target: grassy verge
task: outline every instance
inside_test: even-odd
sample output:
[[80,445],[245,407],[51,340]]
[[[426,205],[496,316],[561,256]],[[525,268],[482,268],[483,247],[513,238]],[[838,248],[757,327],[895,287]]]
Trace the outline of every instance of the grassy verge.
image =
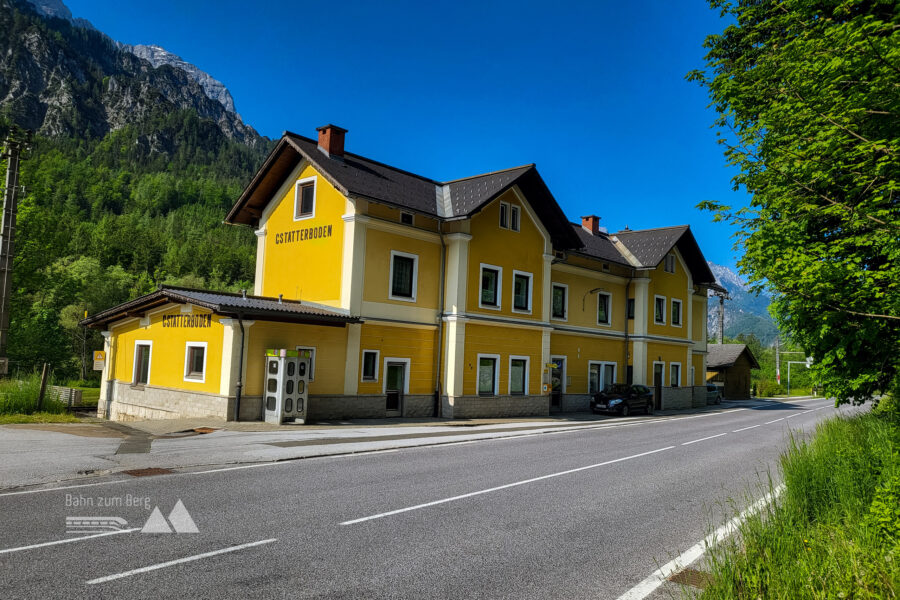
[[705,600],[722,599],[794,598],[799,599],[852,598],[856,599],[895,598],[900,594],[900,410],[885,403],[880,408],[854,417],[833,419],[819,425],[814,436],[808,441],[793,440],[789,449],[780,459],[786,490],[777,504],[745,521],[738,535],[712,549],[708,557],[713,579],[700,597]]
[[40,375],[34,374],[19,380],[8,379],[0,381],[0,415],[29,415],[36,412],[55,414],[65,413],[66,409],[65,405],[46,394],[42,403],[38,408],[38,400],[40,388]]
[[82,391],[82,406],[91,406],[96,407],[98,403],[100,394],[100,389],[97,387],[78,387],[76,388]]
[[78,417],[68,413],[59,413],[38,412],[27,414],[15,413],[17,414],[0,414],[0,425],[28,423],[75,423],[80,421]]

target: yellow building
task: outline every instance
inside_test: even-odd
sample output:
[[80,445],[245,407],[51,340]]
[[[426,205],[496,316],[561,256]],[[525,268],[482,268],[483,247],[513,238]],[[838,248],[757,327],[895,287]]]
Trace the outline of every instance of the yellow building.
[[[258,237],[254,293],[230,294],[168,287],[88,318],[84,324],[104,330],[107,355],[99,413],[117,419],[205,416],[248,419],[270,418],[274,411],[309,419],[399,416],[471,417],[545,415],[551,412],[587,410],[590,395],[612,381],[655,386],[658,408],[705,405],[707,290],[717,284],[688,226],[607,233],[595,215],[570,224],[534,166],[528,165],[448,182],[435,181],[344,151],[345,130],[331,125],[320,128],[317,140],[286,132],[226,217],[228,224],[252,227]],[[293,373],[292,359],[304,375]]]

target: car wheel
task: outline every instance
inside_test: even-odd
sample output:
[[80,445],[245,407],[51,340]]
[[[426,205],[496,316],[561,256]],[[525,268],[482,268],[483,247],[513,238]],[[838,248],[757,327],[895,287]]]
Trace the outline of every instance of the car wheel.
[[652,415],[654,410],[653,402],[653,398],[647,400],[646,409],[646,414],[648,415]]
[[630,410],[628,404],[623,403],[623,405],[621,411],[621,416],[626,418],[629,414]]

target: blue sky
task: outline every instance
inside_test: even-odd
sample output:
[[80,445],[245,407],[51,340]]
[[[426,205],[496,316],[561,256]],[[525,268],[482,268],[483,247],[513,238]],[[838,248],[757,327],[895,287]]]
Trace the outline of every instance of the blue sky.
[[735,205],[747,202],[744,192],[734,192],[711,124],[715,116],[703,89],[683,79],[689,70],[703,66],[703,38],[725,27],[718,14],[699,0],[682,1],[646,0],[578,2],[287,2],[66,0],[70,10],[121,42],[160,45],[218,78],[230,89],[243,120],[268,137],[278,137],[284,129],[312,137],[317,126],[332,122],[348,129],[346,149],[441,181],[534,162],[571,221],[585,214],[598,214],[609,231],[690,224],[707,259],[733,267],[736,260],[731,228],[693,207],[708,198]]

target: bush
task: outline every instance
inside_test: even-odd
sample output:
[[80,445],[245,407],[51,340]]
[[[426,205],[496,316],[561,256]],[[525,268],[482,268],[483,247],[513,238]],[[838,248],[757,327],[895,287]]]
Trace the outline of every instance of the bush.
[[[34,374],[22,380],[0,380],[0,415],[19,414],[31,414],[37,411],[37,406],[40,388],[40,375]],[[42,412],[57,414],[65,412],[66,408],[64,404],[45,394],[41,408]]]
[[769,380],[761,380],[756,384],[757,388],[757,397],[772,397],[786,394],[786,389],[776,382]]

